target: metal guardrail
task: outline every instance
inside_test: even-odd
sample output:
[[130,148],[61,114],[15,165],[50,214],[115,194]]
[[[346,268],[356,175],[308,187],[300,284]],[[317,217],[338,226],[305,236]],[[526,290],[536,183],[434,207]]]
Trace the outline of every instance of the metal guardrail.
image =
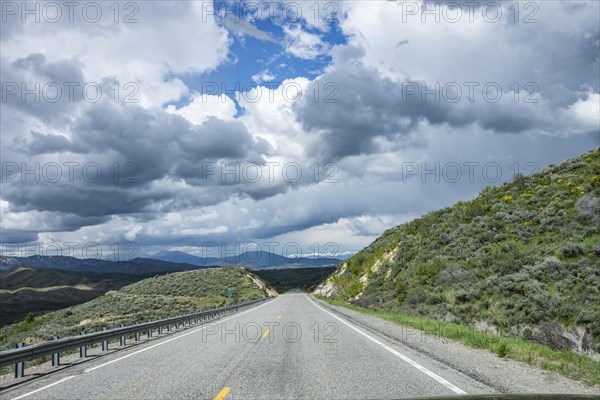
[[224,315],[232,313],[249,306],[272,299],[270,297],[233,305],[154,321],[110,329],[103,328],[103,331],[69,337],[38,343],[28,346],[19,343],[16,349],[0,351],[0,367],[15,365],[15,378],[24,377],[24,362],[47,356],[52,354],[52,366],[59,366],[59,353],[79,347],[82,358],[87,356],[87,346],[102,342],[102,351],[108,351],[108,340],[120,337],[120,345],[125,346],[127,336],[134,335],[135,341],[139,341],[141,332],[146,332],[147,337],[152,337],[153,331],[157,330],[160,335],[165,327],[169,333],[173,324],[176,330],[180,328],[181,324],[189,326],[215,319]]

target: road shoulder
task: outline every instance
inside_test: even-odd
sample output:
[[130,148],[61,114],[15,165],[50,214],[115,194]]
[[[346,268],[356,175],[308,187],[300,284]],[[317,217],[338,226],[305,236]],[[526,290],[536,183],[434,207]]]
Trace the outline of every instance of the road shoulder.
[[597,395],[600,388],[595,388],[567,378],[553,372],[547,371],[513,360],[500,358],[493,353],[486,350],[471,348],[455,341],[429,334],[414,328],[402,326],[376,317],[324,302],[311,296],[318,304],[342,316],[357,325],[384,335],[388,338],[409,347],[504,393],[531,393],[588,394]]

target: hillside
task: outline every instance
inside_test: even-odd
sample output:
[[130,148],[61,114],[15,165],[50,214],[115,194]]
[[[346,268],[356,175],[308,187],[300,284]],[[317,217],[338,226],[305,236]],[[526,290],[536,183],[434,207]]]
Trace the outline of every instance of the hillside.
[[[80,333],[97,331],[104,327],[116,327],[122,324],[128,324],[167,317],[222,306],[236,302],[243,302],[265,297],[271,292],[260,279],[241,268],[217,268],[201,270],[179,272],[148,278],[122,288],[118,291],[111,291],[88,302],[0,328],[0,349],[14,348],[15,344],[20,341],[31,343],[51,339],[52,335],[63,337]],[[233,297],[227,298],[227,287],[232,289]]]
[[531,176],[517,176],[513,182],[484,189],[477,198],[429,213],[408,223],[389,229],[370,245],[339,266],[337,270],[325,283],[323,294],[369,308],[395,311],[410,315],[431,317],[448,322],[467,324],[476,329],[505,336],[529,339],[558,348],[599,351],[600,327],[600,148],[558,165],[552,165]]
[[79,273],[48,269],[41,270],[25,267],[20,267],[5,271],[0,271],[0,324],[10,323],[21,318],[30,312],[36,314],[59,309],[91,300],[111,290],[118,289],[143,278],[143,276],[136,275],[114,274]]

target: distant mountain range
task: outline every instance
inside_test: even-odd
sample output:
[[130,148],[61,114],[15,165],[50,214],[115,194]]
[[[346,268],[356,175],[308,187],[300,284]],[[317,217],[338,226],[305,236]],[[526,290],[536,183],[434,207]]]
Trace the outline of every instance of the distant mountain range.
[[19,257],[0,256],[0,270],[4,270],[16,267],[28,267],[38,269],[54,269],[66,271],[81,272],[108,273],[115,273],[144,275],[171,272],[190,270],[201,268],[200,266],[186,263],[174,263],[154,259],[142,258],[135,258],[130,260],[117,262],[97,259],[81,259],[73,257],[61,256],[37,256]]
[[337,265],[341,260],[336,258],[326,257],[287,257],[264,251],[249,251],[236,255],[221,257],[199,257],[184,252],[176,251],[161,251],[148,257],[153,259],[171,262],[194,264],[201,266],[213,266],[242,265],[254,269],[279,268],[295,268],[318,267]]
[[241,265],[253,269],[319,267],[336,265],[341,261],[335,258],[315,257],[305,257],[291,258],[262,251],[252,251],[243,253],[237,256],[229,256],[221,258],[211,257],[198,257],[183,252],[173,251],[162,251],[153,255],[142,258],[136,258],[125,261],[115,261],[96,259],[82,259],[65,256],[36,256],[22,257],[0,256],[0,270],[5,270],[17,267],[28,267],[38,269],[53,269],[77,272],[112,273],[143,275],[192,270],[202,268],[235,265]]

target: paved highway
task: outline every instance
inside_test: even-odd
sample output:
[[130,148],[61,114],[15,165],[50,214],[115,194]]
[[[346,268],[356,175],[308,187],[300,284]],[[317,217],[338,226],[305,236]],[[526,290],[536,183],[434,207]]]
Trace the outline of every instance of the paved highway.
[[370,399],[494,392],[490,388],[465,375],[379,334],[359,326],[320,305],[306,294],[294,292],[207,325],[193,328],[78,365],[2,392],[2,399],[165,399]]

